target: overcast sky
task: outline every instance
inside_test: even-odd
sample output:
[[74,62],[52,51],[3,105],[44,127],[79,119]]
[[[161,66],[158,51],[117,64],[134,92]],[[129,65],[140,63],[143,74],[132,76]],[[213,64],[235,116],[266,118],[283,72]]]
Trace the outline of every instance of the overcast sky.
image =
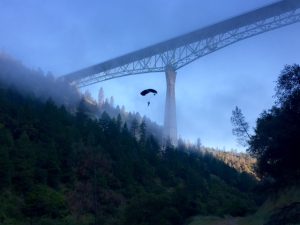
[[[50,71],[59,76],[174,37],[272,3],[277,0],[253,0],[249,1],[235,0],[213,0],[207,1],[191,0],[66,0],[0,0],[0,49],[22,61],[26,65],[32,68],[40,68],[45,72]],[[264,109],[270,108],[274,101],[274,83],[284,64],[300,63],[300,23],[298,23],[239,42],[202,58],[177,71],[176,95],[177,105],[178,135],[193,142],[200,136],[203,145],[229,149],[233,148],[243,150],[236,142],[231,132],[232,127],[230,121],[231,112],[236,105],[240,107],[251,126],[255,127],[255,120]],[[164,73],[129,76],[108,81],[88,87],[96,98],[98,88],[103,87],[106,97],[114,96],[116,104],[124,105],[128,111],[135,111],[147,116],[158,123],[163,125],[165,95],[166,87]],[[151,105],[147,107],[147,99],[140,96],[139,92],[146,88],[154,88],[158,90],[158,95],[151,99]]]

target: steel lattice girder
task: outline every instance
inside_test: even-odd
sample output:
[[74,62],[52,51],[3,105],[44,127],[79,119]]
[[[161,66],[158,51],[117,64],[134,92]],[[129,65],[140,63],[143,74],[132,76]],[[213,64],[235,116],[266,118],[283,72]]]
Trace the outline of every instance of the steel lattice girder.
[[259,34],[286,26],[300,21],[300,0],[285,0],[250,12],[224,21],[216,24],[170,40],[125,55],[69,74],[62,77],[68,82],[77,86],[82,87],[103,81],[124,76],[144,73],[159,72],[165,71],[166,66],[171,66],[176,70],[194,61],[199,58],[225,47],[234,43]]

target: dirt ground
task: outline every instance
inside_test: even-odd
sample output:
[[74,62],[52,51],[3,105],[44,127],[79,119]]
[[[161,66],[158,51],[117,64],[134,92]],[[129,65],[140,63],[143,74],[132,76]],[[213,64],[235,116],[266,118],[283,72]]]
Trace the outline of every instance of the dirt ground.
[[238,219],[236,218],[226,218],[228,219],[224,219],[223,221],[216,222],[216,224],[214,225],[239,225],[237,223]]

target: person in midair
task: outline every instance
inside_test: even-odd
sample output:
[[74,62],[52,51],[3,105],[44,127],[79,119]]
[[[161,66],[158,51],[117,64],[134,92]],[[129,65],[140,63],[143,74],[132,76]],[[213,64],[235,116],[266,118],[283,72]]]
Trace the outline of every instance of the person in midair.
[[[152,89],[147,89],[143,90],[140,94],[143,96],[148,95],[146,94],[153,93],[155,96],[158,92],[156,90]],[[150,102],[151,101],[147,101],[147,104],[149,108]]]

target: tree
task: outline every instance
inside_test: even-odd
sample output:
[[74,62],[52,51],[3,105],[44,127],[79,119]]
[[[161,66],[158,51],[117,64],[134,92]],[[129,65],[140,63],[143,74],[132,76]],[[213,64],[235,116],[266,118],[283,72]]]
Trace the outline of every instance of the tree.
[[237,136],[237,142],[243,146],[247,146],[247,143],[251,136],[250,135],[248,131],[249,131],[249,125],[245,120],[245,118],[241,110],[241,109],[236,106],[236,107],[232,112],[231,122],[233,126],[233,127],[232,131],[233,135]]
[[197,143],[196,143],[198,151],[199,150],[201,150],[202,146],[201,139],[199,138],[197,138]]
[[119,133],[121,130],[122,125],[123,121],[122,123],[122,118],[120,114],[118,114],[116,122],[116,125]]
[[10,159],[9,154],[13,145],[13,140],[11,135],[9,131],[5,129],[4,128],[2,124],[0,124],[0,144],[1,142],[0,151],[0,191],[3,189],[8,188],[11,182],[11,172],[12,167]]
[[277,81],[276,89],[277,105],[272,107],[272,109],[263,112],[257,121],[255,133],[251,138],[249,142],[250,146],[248,151],[258,159],[258,171],[261,176],[268,176],[274,178],[277,183],[285,183],[299,180],[300,174],[300,138],[300,91],[299,66],[294,65],[292,66],[285,66],[280,75]]
[[109,103],[111,107],[114,107],[114,98],[115,97],[111,96],[110,101]]
[[91,94],[89,90],[86,90],[84,94],[85,99],[90,100],[92,100],[92,98]]
[[273,107],[272,109],[263,113],[257,121],[255,133],[249,142],[250,148],[247,150],[258,159],[258,172],[263,176],[270,176],[279,181],[285,180],[286,181],[291,180],[300,175],[299,161],[300,157],[299,151],[300,147],[300,142],[299,138],[300,134],[299,130],[300,124],[300,114],[294,114],[280,108]]
[[42,185],[38,185],[34,187],[32,191],[31,191],[26,195],[24,208],[23,210],[25,215],[31,218],[38,217],[47,216],[51,218],[62,218],[67,212],[66,208],[65,197],[60,193],[46,186]]
[[17,190],[21,192],[25,192],[27,191],[32,187],[34,174],[34,166],[33,166],[35,162],[34,159],[34,147],[29,138],[26,132],[23,132],[20,137],[17,141],[12,157],[14,161],[14,173],[12,179],[14,185]]
[[139,124],[137,119],[135,118],[134,118],[131,123],[131,127],[130,130],[132,135],[136,138],[138,137],[138,132]]
[[277,98],[277,102],[278,104],[282,104],[284,103],[296,93],[300,91],[300,66],[296,64],[292,65],[286,65],[283,70],[282,70],[276,83],[276,89],[275,87],[276,92],[275,97]]
[[54,188],[58,188],[59,184],[61,171],[60,170],[59,166],[58,153],[53,143],[49,143],[48,145],[49,145],[47,150],[48,154],[47,161],[47,182],[50,187]]
[[101,108],[104,103],[105,98],[104,93],[104,91],[102,87],[101,87],[98,94],[98,106]]
[[99,122],[99,123],[101,127],[102,131],[108,131],[110,127],[110,125],[109,125],[111,121],[111,120],[107,112],[105,111],[104,111],[101,116],[101,118]]
[[145,120],[143,120],[139,127],[140,141],[141,144],[145,144],[146,140],[146,124]]

